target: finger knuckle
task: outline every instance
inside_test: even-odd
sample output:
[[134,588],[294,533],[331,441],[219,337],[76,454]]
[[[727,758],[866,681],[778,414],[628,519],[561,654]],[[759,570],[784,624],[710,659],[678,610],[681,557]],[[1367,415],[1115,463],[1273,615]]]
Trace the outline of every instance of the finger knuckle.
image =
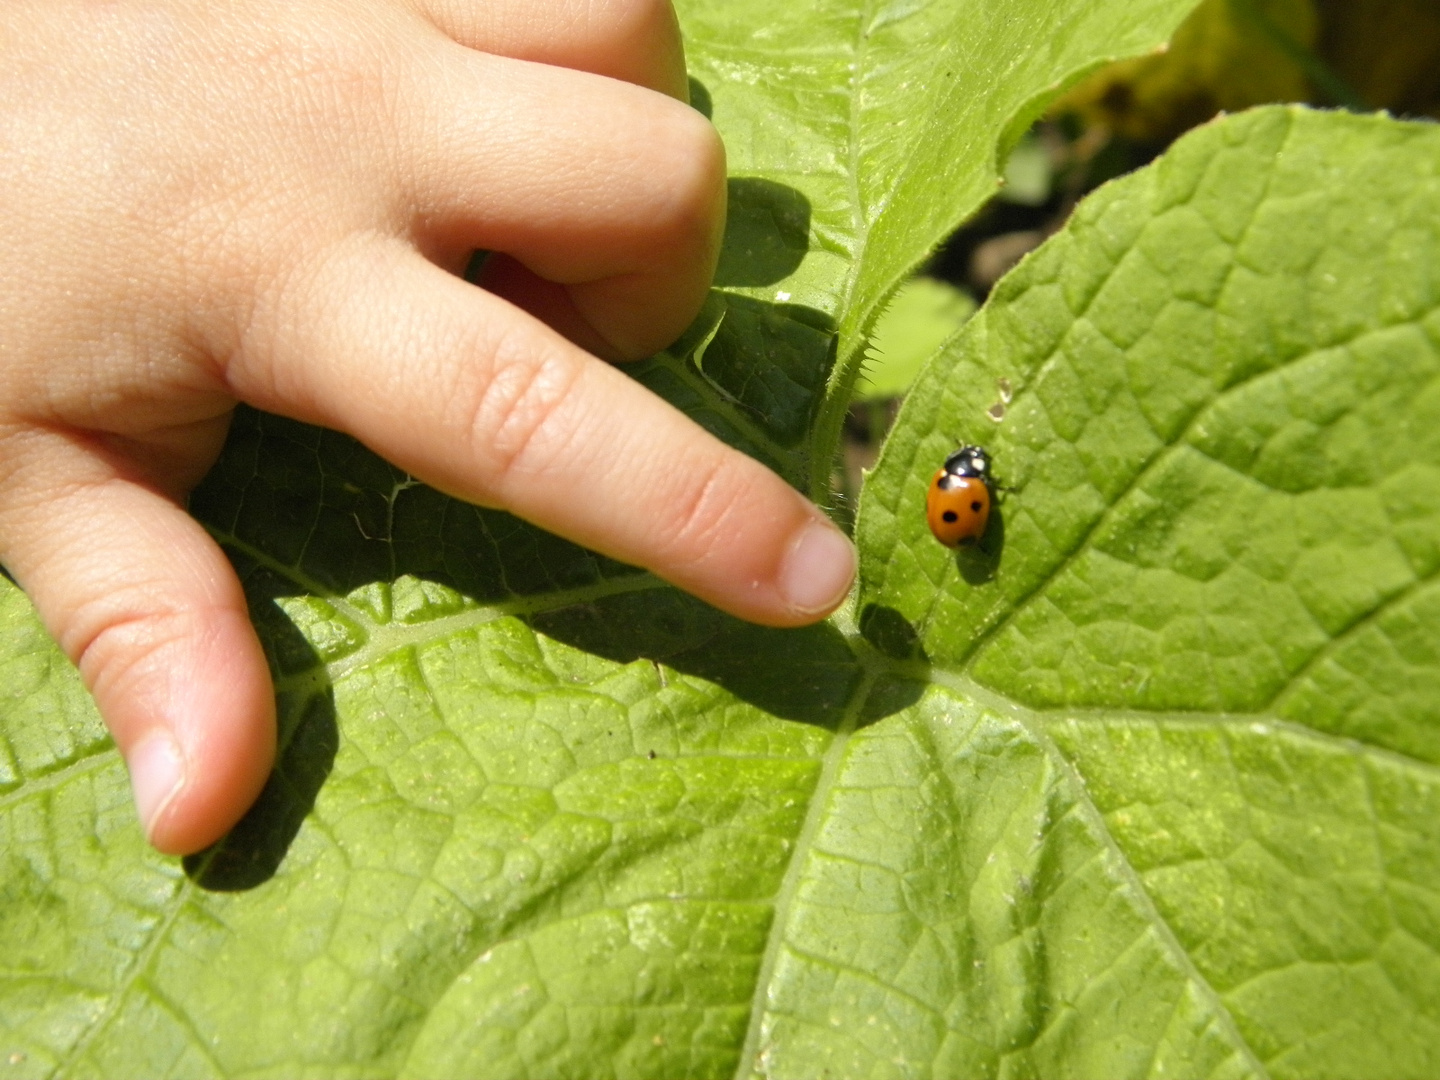
[[702,562],[707,554],[723,550],[733,533],[740,507],[745,501],[746,485],[738,482],[733,470],[721,456],[701,467],[687,466],[685,471],[688,481],[685,489],[670,505],[674,508],[668,518],[666,532],[659,545],[669,561]]
[[195,626],[192,612],[145,610],[143,597],[136,596],[129,603],[112,596],[78,610],[61,636],[62,647],[72,658],[92,692],[101,697],[111,696],[125,686],[152,655],[166,646],[185,637]]
[[488,466],[490,488],[499,491],[516,482],[515,478],[541,470],[562,452],[567,438],[562,414],[580,375],[580,364],[559,350],[531,351],[500,344],[488,373],[474,389],[466,424],[472,444],[472,458]]

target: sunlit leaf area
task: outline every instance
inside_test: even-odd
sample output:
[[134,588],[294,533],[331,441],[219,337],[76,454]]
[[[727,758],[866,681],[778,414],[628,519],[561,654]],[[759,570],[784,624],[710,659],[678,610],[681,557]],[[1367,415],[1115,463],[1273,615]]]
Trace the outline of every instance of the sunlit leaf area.
[[[0,577],[0,1077],[808,1078],[1440,1077],[1440,134],[1440,14],[1422,0],[806,0],[681,0],[693,102],[724,135],[731,171],[725,248],[706,310],[678,343],[632,370],[646,386],[819,501],[855,535],[861,578],[841,612],[806,630],[768,630],[723,615],[645,573],[423,486],[344,436],[253,411],[238,413],[222,458],[190,503],[239,570],[276,679],[283,753],[257,805],[224,841],[183,861],[150,851],[136,822],[125,769],[78,678],[15,587]],[[961,444],[990,451],[993,506],[979,542],[950,549],[931,536],[925,506],[935,470]]]

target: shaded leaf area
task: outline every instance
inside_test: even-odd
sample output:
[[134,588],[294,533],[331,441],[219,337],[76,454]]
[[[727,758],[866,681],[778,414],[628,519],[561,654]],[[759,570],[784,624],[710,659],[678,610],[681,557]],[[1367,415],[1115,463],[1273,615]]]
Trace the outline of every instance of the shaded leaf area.
[[[347,437],[243,408],[238,409],[223,457],[191,499],[191,510],[223,544],[240,553],[241,573],[269,571],[270,578],[255,583],[250,591],[270,599],[280,594],[345,595],[371,585],[373,593],[355,599],[371,617],[383,622],[425,620],[463,607],[585,587],[639,573],[635,569],[594,554],[499,511],[487,510],[448,498],[397,470]],[[389,585],[404,574],[445,587],[431,598],[422,590],[395,595]],[[326,659],[337,659],[345,645],[327,640],[322,647]],[[315,620],[324,618],[323,601],[317,601]],[[328,634],[344,638],[346,632],[337,624]]]

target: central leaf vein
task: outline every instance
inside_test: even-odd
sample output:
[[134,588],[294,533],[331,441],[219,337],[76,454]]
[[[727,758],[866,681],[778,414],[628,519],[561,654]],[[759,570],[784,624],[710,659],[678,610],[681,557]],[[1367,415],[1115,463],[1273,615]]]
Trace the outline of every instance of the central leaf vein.
[[805,819],[794,844],[786,871],[773,903],[773,915],[750,1009],[750,1021],[737,1063],[736,1079],[752,1074],[764,1052],[765,1026],[769,1015],[768,994],[782,950],[787,947],[785,939],[788,917],[795,904],[808,853],[812,848],[838,777],[845,751],[876,679],[877,669],[870,667],[853,692],[824,756],[821,772],[811,796]]

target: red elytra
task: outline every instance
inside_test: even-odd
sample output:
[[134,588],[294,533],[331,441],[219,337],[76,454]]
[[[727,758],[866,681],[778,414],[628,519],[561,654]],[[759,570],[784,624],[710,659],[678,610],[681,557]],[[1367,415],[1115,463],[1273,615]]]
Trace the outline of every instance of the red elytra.
[[927,495],[926,511],[929,528],[938,541],[948,547],[970,546],[978,542],[986,531],[992,500],[989,454],[982,447],[964,446],[949,455],[932,479]]

